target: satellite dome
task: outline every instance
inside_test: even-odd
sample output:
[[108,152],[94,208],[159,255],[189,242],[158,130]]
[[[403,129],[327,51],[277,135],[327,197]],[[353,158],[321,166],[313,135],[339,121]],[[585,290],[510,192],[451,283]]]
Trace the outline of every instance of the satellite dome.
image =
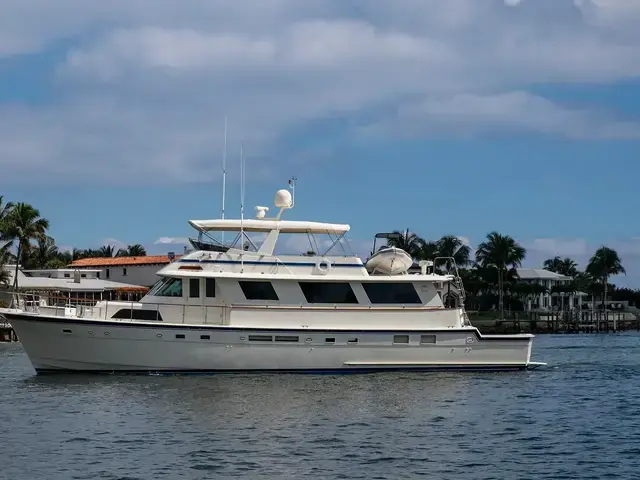
[[289,191],[285,189],[280,189],[282,190],[277,191],[275,196],[274,203],[276,207],[281,208],[287,208],[291,207],[292,203],[292,197]]

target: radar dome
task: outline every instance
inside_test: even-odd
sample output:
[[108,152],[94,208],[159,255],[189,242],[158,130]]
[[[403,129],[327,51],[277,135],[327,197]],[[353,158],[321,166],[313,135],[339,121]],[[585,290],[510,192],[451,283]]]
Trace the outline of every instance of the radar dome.
[[277,191],[275,197],[274,203],[276,207],[281,208],[287,208],[291,207],[292,201],[292,197],[289,191],[285,189],[280,189],[282,190]]

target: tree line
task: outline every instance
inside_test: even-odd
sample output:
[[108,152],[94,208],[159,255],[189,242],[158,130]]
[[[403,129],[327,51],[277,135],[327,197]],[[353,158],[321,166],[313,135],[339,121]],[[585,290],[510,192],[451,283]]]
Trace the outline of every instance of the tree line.
[[[611,296],[613,300],[622,301],[627,300],[636,305],[640,304],[640,290],[617,288],[607,282],[611,276],[626,273],[618,253],[607,246],[602,246],[593,254],[584,270],[579,270],[576,262],[570,258],[562,258],[558,256],[546,260],[543,265],[544,269],[573,278],[564,285],[558,285],[549,290],[544,286],[519,281],[517,268],[521,268],[527,254],[526,249],[511,236],[492,231],[478,246],[473,259],[471,247],[464,244],[461,239],[453,235],[447,235],[435,241],[426,240],[407,230],[403,232],[396,230],[387,241],[388,245],[403,249],[417,261],[424,260],[434,260],[440,257],[449,257],[454,259],[467,294],[467,305],[471,308],[479,310],[487,309],[496,304],[502,312],[506,304],[515,310],[522,309],[528,300],[546,293],[569,293],[583,292],[593,296]],[[434,266],[437,271],[452,271],[451,261],[438,260]]]
[[[573,278],[569,284],[555,287],[550,292],[543,286],[518,281],[517,268],[521,267],[527,253],[525,248],[509,235],[492,232],[478,246],[473,259],[471,248],[454,235],[446,235],[436,241],[428,241],[407,230],[403,232],[395,231],[387,241],[389,245],[403,249],[416,260],[433,260],[439,257],[454,258],[468,296],[467,303],[469,307],[480,310],[496,304],[503,310],[506,302],[510,308],[516,309],[532,297],[545,293],[562,293],[581,292],[606,298],[609,293],[613,300],[626,300],[640,306],[640,290],[617,288],[607,282],[612,275],[626,273],[617,251],[603,245],[593,254],[584,270],[579,270],[576,262],[569,258],[554,257],[545,261],[542,268]],[[6,202],[0,195],[0,267],[9,264],[16,264],[16,277],[19,263],[24,269],[61,268],[70,265],[73,261],[84,258],[128,256],[143,256],[148,254],[141,244],[129,245],[121,250],[109,245],[94,249],[74,249],[70,251],[60,250],[52,237],[48,235],[49,221],[41,216],[39,210],[29,204]],[[439,271],[451,271],[454,262],[443,260],[435,266]],[[0,283],[7,283],[9,276],[5,268],[0,268]]]
[[141,244],[130,245],[122,249],[117,249],[110,244],[97,249],[74,249],[70,251],[60,250],[52,237],[48,235],[49,221],[41,216],[39,210],[26,203],[19,203],[5,202],[4,197],[0,195],[0,283],[7,283],[9,279],[9,273],[3,267],[7,264],[15,263],[14,287],[17,280],[18,264],[24,269],[53,269],[66,267],[74,261],[82,258],[140,256],[148,255],[145,249]]

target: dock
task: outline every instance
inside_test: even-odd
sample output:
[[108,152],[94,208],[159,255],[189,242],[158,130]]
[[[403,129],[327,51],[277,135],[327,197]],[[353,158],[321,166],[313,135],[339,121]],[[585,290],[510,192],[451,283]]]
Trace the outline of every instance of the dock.
[[499,314],[495,313],[491,316],[470,314],[470,322],[484,334],[514,334],[521,333],[544,334],[573,334],[584,333],[588,334],[607,333],[613,333],[629,331],[640,331],[640,318],[631,312],[608,312],[606,316],[601,312],[589,312],[556,312],[552,313],[520,312],[500,318]]

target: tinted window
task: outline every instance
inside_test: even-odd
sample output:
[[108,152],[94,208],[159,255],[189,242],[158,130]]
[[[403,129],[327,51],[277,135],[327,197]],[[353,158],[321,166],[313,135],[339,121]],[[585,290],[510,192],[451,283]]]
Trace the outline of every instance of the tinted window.
[[198,298],[200,295],[200,279],[196,278],[193,278],[189,280],[189,296],[192,298]]
[[157,291],[159,291],[162,287],[169,279],[165,277],[163,277],[154,284],[150,289],[148,293],[148,295],[154,296]]
[[299,337],[297,336],[292,336],[276,335],[275,337],[275,341],[278,342],[299,342]]
[[363,282],[363,287],[372,304],[422,304],[413,284],[409,283],[391,283],[383,282],[375,283]]
[[164,321],[160,312],[155,310],[133,309],[120,309],[110,318],[123,319],[130,319],[152,321]]
[[424,344],[435,344],[436,342],[436,335],[430,334],[425,334],[421,335],[421,343]]
[[349,283],[345,282],[334,282],[330,283],[312,282],[300,282],[300,286],[305,297],[308,303],[327,303],[331,304],[342,303],[358,303],[357,299]]
[[279,300],[279,299],[271,283],[270,282],[256,281],[239,281],[240,286],[245,296],[249,300]]
[[172,278],[164,284],[155,294],[157,296],[182,297],[182,279]]
[[268,335],[249,335],[248,338],[249,341],[265,341],[270,342],[273,340],[272,336]]
[[205,288],[206,292],[205,293],[206,297],[212,298],[215,297],[215,279],[211,278],[207,278],[205,281]]

